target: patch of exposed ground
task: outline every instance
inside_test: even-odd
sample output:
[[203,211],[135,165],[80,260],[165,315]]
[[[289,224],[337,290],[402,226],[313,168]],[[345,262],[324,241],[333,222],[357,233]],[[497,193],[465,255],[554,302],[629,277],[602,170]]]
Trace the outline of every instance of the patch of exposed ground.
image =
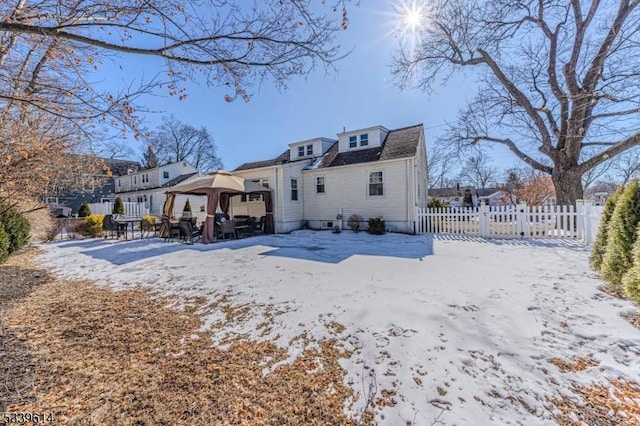
[[598,365],[598,362],[591,358],[585,357],[579,357],[572,361],[567,361],[561,358],[556,357],[549,359],[549,363],[556,365],[559,369],[561,373],[574,372],[582,371],[588,368],[593,367]]
[[[573,386],[569,389],[574,395],[573,397],[565,396],[554,397],[550,400],[559,412],[555,417],[558,424],[562,426],[616,426],[620,425],[631,426],[640,426],[640,386],[636,383],[624,381],[611,381],[607,386],[598,384],[590,386]],[[600,365],[592,357],[580,357],[570,361],[555,357],[548,361],[557,366],[561,373],[576,373]]]
[[640,387],[634,383],[618,381],[612,381],[610,386],[577,386],[572,388],[573,393],[579,398],[559,397],[551,400],[560,412],[555,418],[560,426],[576,426],[580,425],[599,426],[640,426]]
[[[29,263],[29,259],[16,257],[9,265],[0,266],[0,299],[13,301],[3,307],[2,315],[5,319],[0,336],[1,375],[9,385],[0,386],[0,411],[37,412],[54,412],[56,424],[181,425],[255,425],[259,424],[306,425],[346,425],[358,422],[345,416],[344,407],[353,397],[352,391],[343,385],[344,371],[338,364],[339,358],[350,355],[339,350],[334,340],[323,341],[307,349],[293,362],[276,364],[288,358],[287,351],[270,343],[237,338],[225,342],[225,351],[213,345],[211,332],[200,331],[201,321],[195,312],[202,307],[200,301],[193,301],[182,310],[173,309],[169,300],[152,297],[146,290],[131,290],[115,292],[88,282],[58,280]],[[367,423],[371,416],[362,416]]]
[[633,314],[624,316],[624,318],[628,321],[635,327],[639,329],[640,329],[640,311],[638,311]]

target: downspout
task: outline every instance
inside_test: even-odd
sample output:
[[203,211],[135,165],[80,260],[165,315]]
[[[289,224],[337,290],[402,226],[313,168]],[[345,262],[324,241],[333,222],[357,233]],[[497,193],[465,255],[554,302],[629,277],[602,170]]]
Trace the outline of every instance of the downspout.
[[277,234],[278,232],[278,228],[277,223],[281,216],[280,208],[281,204],[279,199],[279,195],[282,195],[283,191],[279,191],[278,181],[279,183],[278,174],[278,166],[274,166],[275,178],[275,183],[274,187],[277,195],[273,197],[276,203],[273,207],[274,207],[274,212],[278,215],[274,217],[274,233]]
[[410,181],[409,172],[411,165],[411,160],[407,158],[407,164],[405,168],[405,187],[407,190],[407,196],[408,198],[406,203],[405,204],[405,217],[407,222],[411,222],[410,221],[409,205],[414,203],[411,203],[411,198],[413,198],[413,190],[409,190],[410,186],[409,181]]

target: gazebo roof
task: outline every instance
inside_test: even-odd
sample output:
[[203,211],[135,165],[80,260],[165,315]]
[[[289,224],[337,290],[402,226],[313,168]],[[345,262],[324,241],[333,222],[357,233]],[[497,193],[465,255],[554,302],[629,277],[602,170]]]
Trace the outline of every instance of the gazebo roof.
[[169,189],[166,193],[173,194],[184,194],[205,195],[211,192],[216,191],[223,193],[247,193],[271,191],[271,189],[226,171],[222,170],[218,170],[209,174],[185,181]]

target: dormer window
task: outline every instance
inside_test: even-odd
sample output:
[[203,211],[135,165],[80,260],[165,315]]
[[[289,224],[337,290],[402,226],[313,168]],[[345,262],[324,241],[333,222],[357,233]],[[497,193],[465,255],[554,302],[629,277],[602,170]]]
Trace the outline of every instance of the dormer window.
[[368,134],[361,134],[360,137],[360,146],[367,146],[368,144]]
[[300,157],[304,156],[304,150],[305,150],[304,146],[299,146],[298,149],[298,156]]
[[357,146],[357,136],[350,136],[349,139],[349,148],[356,148]]
[[310,144],[306,146],[306,154],[308,155],[312,155],[313,153],[313,146],[314,145]]

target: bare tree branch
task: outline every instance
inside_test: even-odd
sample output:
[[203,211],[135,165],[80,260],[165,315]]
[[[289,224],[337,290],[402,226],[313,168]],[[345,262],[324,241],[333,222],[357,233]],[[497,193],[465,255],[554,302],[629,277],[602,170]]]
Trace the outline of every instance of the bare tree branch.
[[[516,156],[535,168],[551,175],[559,203],[572,203],[583,195],[581,175],[640,143],[638,121],[640,117],[640,0],[519,0],[435,0],[428,8],[429,22],[409,44],[404,36],[393,64],[394,74],[402,87],[414,86],[428,91],[454,73],[470,67],[476,70],[482,85],[477,97],[461,110],[448,135],[458,142],[495,143],[507,146]],[[537,153],[543,153],[551,161],[537,160]]]

